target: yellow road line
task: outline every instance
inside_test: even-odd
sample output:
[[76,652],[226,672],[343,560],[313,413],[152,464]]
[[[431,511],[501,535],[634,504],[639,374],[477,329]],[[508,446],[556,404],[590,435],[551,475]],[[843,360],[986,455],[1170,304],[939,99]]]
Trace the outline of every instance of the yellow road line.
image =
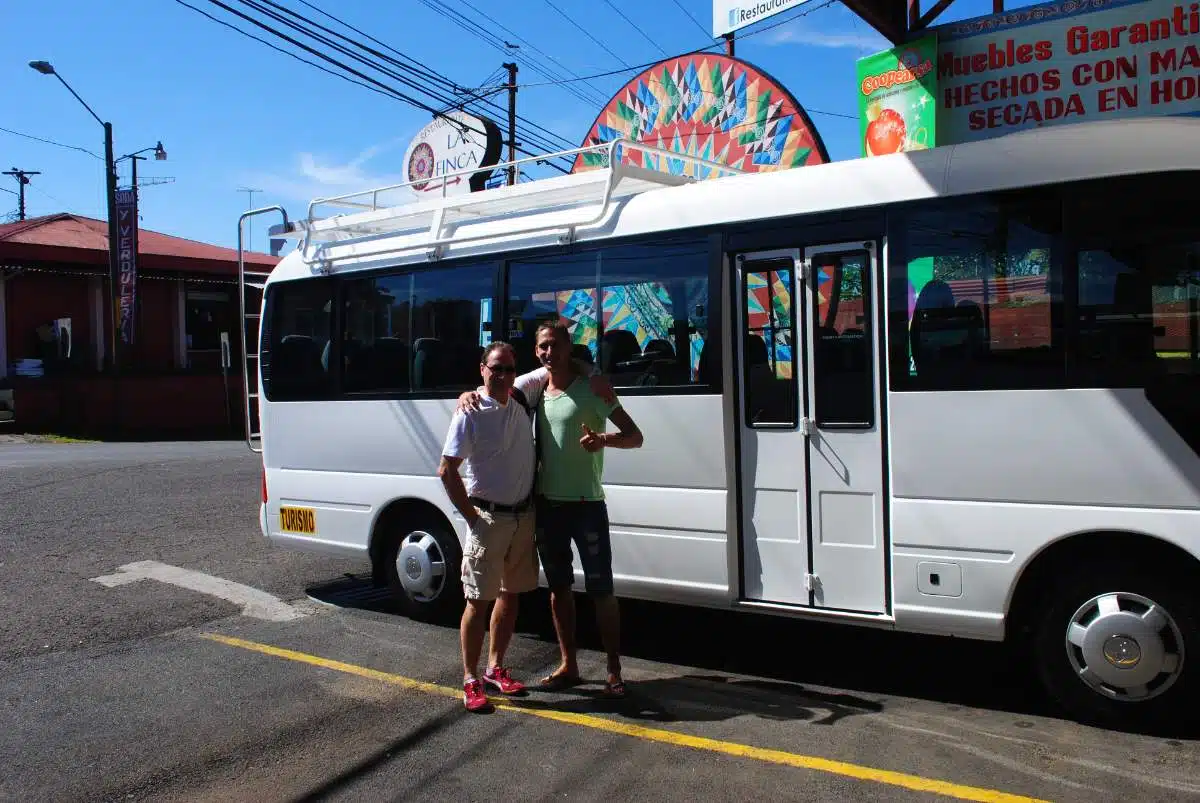
[[[741,757],[767,763],[812,770],[924,792],[984,803],[1046,803],[1034,798],[822,758],[690,735],[669,730],[639,726],[592,715],[544,709],[527,708],[512,702],[493,700],[494,706],[498,709],[632,737],[648,741]],[[209,632],[202,637],[219,643],[314,666],[380,681],[412,690],[457,699],[461,699],[461,690],[288,649]]]

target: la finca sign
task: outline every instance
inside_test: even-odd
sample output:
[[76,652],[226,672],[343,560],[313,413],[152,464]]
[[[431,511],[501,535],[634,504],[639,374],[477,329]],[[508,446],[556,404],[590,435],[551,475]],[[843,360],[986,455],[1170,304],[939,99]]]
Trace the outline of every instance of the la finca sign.
[[[482,190],[500,156],[502,144],[502,133],[493,121],[461,111],[453,111],[437,117],[420,131],[409,144],[405,154],[405,171],[412,193],[419,198],[451,196]],[[473,168],[479,168],[476,172],[465,173]]]

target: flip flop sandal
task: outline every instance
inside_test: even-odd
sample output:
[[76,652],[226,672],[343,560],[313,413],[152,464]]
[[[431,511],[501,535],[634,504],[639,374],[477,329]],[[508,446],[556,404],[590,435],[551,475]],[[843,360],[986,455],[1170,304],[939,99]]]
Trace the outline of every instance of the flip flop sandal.
[[622,679],[612,683],[605,683],[604,696],[613,699],[623,699],[626,695],[626,686]]
[[548,675],[540,679],[539,684],[540,689],[548,691],[556,691],[571,688],[582,684],[583,680],[581,677],[568,675],[564,673]]

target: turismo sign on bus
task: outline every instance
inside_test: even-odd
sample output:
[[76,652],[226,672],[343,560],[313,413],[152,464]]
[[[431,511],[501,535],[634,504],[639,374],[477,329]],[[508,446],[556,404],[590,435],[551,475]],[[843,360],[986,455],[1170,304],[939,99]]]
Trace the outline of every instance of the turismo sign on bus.
[[974,141],[1019,130],[1057,124],[1150,115],[1200,115],[1200,2],[1189,0],[1065,0],[944,25],[930,31],[937,41],[936,87],[933,92],[937,102],[936,135],[936,145]]

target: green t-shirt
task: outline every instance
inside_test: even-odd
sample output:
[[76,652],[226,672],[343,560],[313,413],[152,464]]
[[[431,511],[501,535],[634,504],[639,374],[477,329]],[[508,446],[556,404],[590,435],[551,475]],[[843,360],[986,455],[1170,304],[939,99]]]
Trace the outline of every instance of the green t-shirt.
[[542,463],[538,475],[538,492],[547,498],[562,501],[591,501],[605,499],[601,482],[603,468],[603,448],[590,454],[579,444],[583,423],[598,434],[606,431],[607,418],[621,403],[610,405],[592,392],[586,377],[574,379],[564,392],[554,396],[547,390],[543,391],[538,403],[537,435]]

